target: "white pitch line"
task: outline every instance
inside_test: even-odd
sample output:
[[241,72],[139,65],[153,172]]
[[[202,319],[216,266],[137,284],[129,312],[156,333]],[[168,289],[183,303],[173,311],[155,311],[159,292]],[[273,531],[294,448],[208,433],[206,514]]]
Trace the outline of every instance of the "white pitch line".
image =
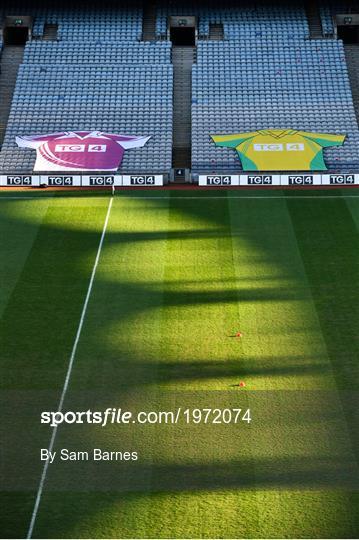
[[180,196],[176,197],[166,196],[159,197],[151,196],[146,197],[144,196],[126,196],[121,200],[128,199],[142,199],[159,200],[168,198],[175,199],[224,199],[222,200],[231,199],[263,199],[267,200],[274,199],[315,199],[319,198],[324,199],[330,199],[359,198],[359,195],[346,196],[345,194],[340,196]]
[[[79,323],[69,362],[65,380],[57,411],[61,413],[68,388],[75,357],[88,305],[91,294],[96,273],[101,253],[106,232],[113,202],[113,197],[111,197],[109,204],[98,248],[97,253],[92,272]],[[46,460],[43,469],[38,489],[35,503],[28,531],[27,535],[27,539],[31,539],[41,499],[48,470],[49,460]],[[57,425],[53,429],[48,450],[50,452],[52,451],[57,433]]]
[[[0,196],[0,201],[5,200],[47,200],[51,199],[55,200],[60,199],[66,199],[81,198],[74,196],[42,196],[38,195],[40,196]],[[82,196],[80,197],[84,199],[96,198],[94,197],[90,197]],[[105,195],[101,196],[105,198]]]

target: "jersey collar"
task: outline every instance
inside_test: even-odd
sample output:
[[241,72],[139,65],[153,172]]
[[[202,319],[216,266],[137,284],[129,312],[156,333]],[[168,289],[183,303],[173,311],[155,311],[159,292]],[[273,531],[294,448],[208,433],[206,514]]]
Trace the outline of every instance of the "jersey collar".
[[82,140],[89,138],[102,138],[103,136],[102,132],[98,131],[86,132],[88,134],[84,135],[80,135],[81,131],[79,132],[67,131],[69,132],[64,132],[64,134],[58,138],[76,138]]
[[299,131],[295,130],[291,130],[289,129],[285,130],[281,130],[277,129],[279,130],[258,130],[258,132],[262,135],[266,135],[270,136],[274,138],[278,138],[278,139],[289,135],[293,135],[297,133]]

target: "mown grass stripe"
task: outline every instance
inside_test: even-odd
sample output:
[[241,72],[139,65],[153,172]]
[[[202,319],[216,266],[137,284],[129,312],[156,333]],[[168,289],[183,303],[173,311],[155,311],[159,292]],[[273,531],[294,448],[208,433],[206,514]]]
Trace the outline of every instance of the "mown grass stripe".
[[[3,483],[10,490],[13,481],[18,482],[23,478],[32,479],[32,473],[41,472],[37,449],[49,439],[38,421],[40,411],[54,407],[52,399],[63,383],[64,373],[73,341],[87,283],[85,278],[88,274],[98,242],[98,231],[102,227],[107,200],[95,204],[72,200],[63,205],[58,201],[38,203],[48,207],[24,263],[22,270],[7,302],[1,322],[0,333],[1,362],[0,367],[1,395],[3,408],[1,429],[6,433],[7,459],[11,451],[11,462],[8,468],[3,460]],[[21,538],[25,536],[34,502],[34,493],[14,495],[6,492],[1,499],[8,503],[0,506],[1,530],[5,536]],[[6,218],[10,227],[25,235],[37,225],[36,213],[22,212],[23,201],[12,203]],[[14,466],[17,470],[15,479],[10,475]],[[10,245],[14,240],[11,234],[7,237]],[[33,469],[29,464],[29,460],[36,464]],[[29,490],[32,485],[25,485],[24,490]],[[20,445],[14,442],[22,440]]]
[[[74,362],[88,306],[90,299],[98,265],[100,258],[109,220],[113,202],[113,198],[110,198],[104,223],[95,259],[92,270],[88,287],[82,309],[80,318],[70,356],[64,383],[56,411],[62,412],[72,372]],[[49,458],[45,461],[42,473],[32,514],[27,535],[27,538],[32,538],[33,530],[35,525],[38,512],[46,479],[49,463]],[[56,425],[52,431],[51,437],[48,449],[48,453],[50,454],[54,447],[58,427]]]
[[10,204],[1,206],[0,219],[0,273],[1,277],[0,300],[0,320],[5,309],[12,292],[17,282],[41,227],[42,221],[46,213],[48,206],[48,200],[41,204],[37,204],[37,201],[21,201],[16,205]]
[[346,198],[345,200],[348,208],[351,213],[353,220],[356,225],[358,233],[359,235],[359,201],[357,200],[351,200]]
[[[343,200],[319,205],[310,204],[304,207],[294,200],[287,203],[301,256],[318,316],[336,381],[347,426],[343,424],[343,431],[351,440],[351,448],[359,464],[359,427],[357,414],[359,407],[358,395],[359,369],[359,237],[357,223],[353,219],[358,215],[354,207],[348,208],[347,201]],[[359,497],[357,493],[348,493],[347,502],[349,514],[351,518],[352,536],[357,537],[359,533]]]
[[351,214],[344,200],[330,201],[317,205],[310,202],[305,207],[294,200],[287,203],[301,256],[325,340],[329,356],[336,374],[337,383],[340,388],[357,389],[359,378],[358,352],[359,318],[359,235]]

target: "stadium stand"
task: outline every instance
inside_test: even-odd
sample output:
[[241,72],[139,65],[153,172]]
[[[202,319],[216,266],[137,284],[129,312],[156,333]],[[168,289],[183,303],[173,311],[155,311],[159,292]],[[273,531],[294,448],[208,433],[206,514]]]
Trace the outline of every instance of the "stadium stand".
[[[343,46],[340,41],[319,41],[288,43],[272,40],[260,43],[254,48],[249,41],[225,43],[203,42],[198,45],[198,63],[193,69],[192,138],[192,169],[197,170],[205,169],[228,170],[238,169],[238,161],[233,151],[226,149],[217,150],[208,139],[208,132],[220,134],[253,131],[261,129],[289,128],[298,130],[349,134],[343,149],[334,148],[326,150],[328,166],[333,169],[349,169],[359,166],[359,134],[346,67]],[[255,69],[258,65],[262,66],[261,70]]]
[[[334,171],[347,171],[359,168],[359,131],[353,96],[358,66],[354,48],[348,53],[339,39],[321,39],[320,20],[324,35],[333,35],[332,15],[349,8],[346,3],[321,3],[309,10],[307,5],[292,7],[280,0],[268,2],[243,0],[240,5],[233,0],[193,2],[166,2],[162,0],[143,6],[140,0],[117,4],[113,1],[107,9],[100,9],[95,1],[74,6],[67,0],[60,3],[35,2],[32,9],[25,1],[1,6],[0,15],[20,14],[21,10],[34,17],[32,40],[27,42],[18,75],[0,158],[0,171],[30,172],[34,163],[34,151],[16,148],[15,136],[66,130],[101,130],[110,132],[153,136],[146,146],[133,152],[126,152],[121,170],[135,172],[169,172],[172,167],[192,167],[192,171],[232,171],[241,169],[238,158],[230,149],[215,147],[208,135],[281,128],[349,135],[343,147],[325,149],[327,165]],[[169,40],[168,17],[175,15],[197,17],[197,43],[188,47],[172,46]],[[348,65],[356,74],[348,78]]]
[[167,22],[170,15],[195,15],[198,19],[198,31],[200,36],[209,36],[211,24],[223,23],[225,39],[252,38],[264,37],[268,35],[278,35],[290,37],[296,36],[305,38],[309,36],[309,30],[306,18],[304,14],[304,8],[291,6],[282,2],[252,2],[248,0],[242,0],[240,6],[231,0],[224,0],[219,3],[213,1],[193,3],[186,0],[180,3],[170,2],[159,2],[157,10],[157,23],[156,28],[158,36],[166,37]]
[[[171,63],[171,43],[154,43],[134,41],[114,41],[119,38],[133,40],[140,36],[142,26],[138,8],[125,10],[82,11],[80,16],[78,10],[59,11],[48,9],[47,14],[42,10],[36,13],[34,31],[36,35],[44,30],[46,21],[59,24],[59,41],[34,40],[26,44],[23,63],[20,67],[3,145],[0,154],[0,170],[26,172],[32,169],[35,158],[34,152],[17,148],[14,136],[21,134],[37,134],[79,129],[86,130],[100,129],[106,132],[152,136],[148,144],[135,152],[126,152],[121,171],[134,171],[169,172],[172,164],[173,69]],[[103,40],[112,26],[117,28],[108,41]]]
[[15,144],[15,136],[19,134],[37,134],[79,129],[90,130],[100,129],[105,132],[141,135],[152,135],[152,139],[145,147],[133,152],[126,152],[122,167],[123,171],[167,171],[171,168],[172,150],[172,65],[132,64],[98,64],[48,64],[44,61],[39,64],[23,64],[20,68],[2,151],[0,155],[0,168],[10,171],[14,165],[17,171],[27,171],[32,169],[35,157],[34,152],[17,148]]
[[101,39],[107,41],[135,41],[141,39],[142,29],[142,0],[125,0],[120,3],[111,1],[102,6],[95,0],[90,0],[86,3],[82,2],[75,4],[69,0],[45,2],[27,2],[23,0],[12,2],[6,0],[0,8],[0,16],[26,14],[34,16],[34,24],[32,32],[34,38],[42,38],[46,24],[58,24],[58,39],[76,42],[89,39],[94,40]]

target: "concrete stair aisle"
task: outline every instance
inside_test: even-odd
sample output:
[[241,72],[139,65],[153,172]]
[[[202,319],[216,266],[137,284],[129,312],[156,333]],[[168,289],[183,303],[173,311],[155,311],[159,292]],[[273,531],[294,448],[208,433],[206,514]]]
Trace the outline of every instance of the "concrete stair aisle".
[[351,86],[352,93],[354,106],[358,123],[359,125],[359,44],[355,44],[351,45],[346,45],[344,46],[349,78]]
[[142,41],[156,41],[156,2],[150,0],[148,1],[144,0],[143,11],[143,18],[142,37]]
[[209,28],[209,38],[210,40],[221,41],[224,39],[224,31],[223,24],[221,23],[215,24],[217,23],[210,23]]
[[56,24],[45,24],[43,36],[43,40],[46,41],[57,41],[58,35],[58,25]]
[[14,46],[6,45],[2,51],[0,65],[1,72],[0,73],[0,145],[2,145],[4,138],[9,115],[16,81],[19,67],[22,61],[24,52],[24,46]]
[[174,168],[191,168],[191,105],[192,89],[191,85],[192,79],[192,66],[195,61],[196,55],[196,47],[178,47],[172,48],[172,60],[174,72],[173,121],[173,162],[172,164]]
[[305,5],[306,12],[307,18],[310,34],[310,39],[319,39],[323,38],[323,34],[321,21],[320,14],[318,6],[316,2],[312,2],[309,0]]

